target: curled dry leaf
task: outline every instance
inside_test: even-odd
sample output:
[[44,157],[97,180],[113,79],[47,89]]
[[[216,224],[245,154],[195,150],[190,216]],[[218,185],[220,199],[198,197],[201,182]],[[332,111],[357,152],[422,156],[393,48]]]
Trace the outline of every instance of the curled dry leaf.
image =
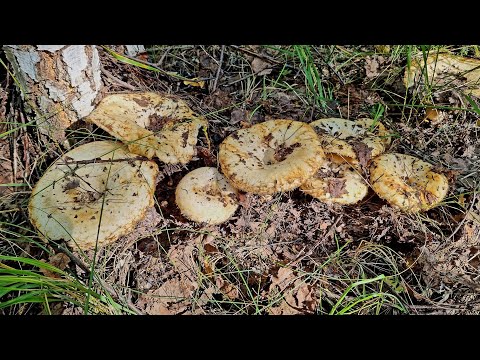
[[405,86],[408,88],[416,84],[423,83],[428,80],[429,87],[436,87],[445,86],[450,89],[454,88],[463,90],[465,94],[470,94],[480,98],[480,60],[446,53],[440,53],[431,52],[425,61],[422,53],[414,57],[410,64],[410,67],[407,66],[404,77]]
[[190,282],[186,282],[181,278],[175,277],[164,282],[158,289],[149,291],[145,294],[140,295],[136,306],[143,310],[146,314],[153,315],[168,315],[177,314],[183,312],[188,306],[185,300],[191,300],[191,297],[195,288],[192,287]]
[[132,231],[154,204],[153,198],[158,168],[155,162],[139,158],[134,154],[130,153],[123,144],[110,141],[99,141],[82,145],[68,152],[50,166],[34,187],[28,206],[30,220],[44,238],[52,240],[66,240],[72,248],[86,250],[93,249],[98,241],[98,247],[112,243],[120,237]]
[[310,125],[302,122],[282,119],[283,120],[269,120],[238,131],[230,135],[220,144],[219,155],[219,161],[223,172],[233,186],[243,191],[265,195],[283,191],[293,190],[299,186],[316,172],[324,161],[324,154],[317,135]]
[[251,64],[253,73],[259,76],[271,74],[270,73],[274,70],[270,67],[272,66],[267,62],[261,59],[262,58],[255,57],[252,62]]
[[369,190],[366,182],[361,175],[359,169],[346,162],[338,155],[330,154],[326,154],[326,161],[315,175],[302,184],[300,190],[326,203],[352,204],[356,203],[364,198]]
[[374,56],[372,57],[368,57],[365,59],[365,63],[366,77],[370,79],[370,78],[374,78],[379,76],[380,72],[379,69],[381,65],[385,62],[385,58],[382,56]]
[[[70,259],[66,254],[62,253],[58,253],[50,257],[48,263],[53,266],[61,270],[64,270],[67,266],[70,261]],[[40,270],[45,276],[53,278],[60,278],[61,276],[60,274],[56,273],[44,268],[40,268]]]
[[188,85],[195,87],[199,87],[203,89],[205,85],[205,81],[201,80],[199,80],[196,78],[189,80],[184,80],[183,84]]
[[370,179],[373,190],[381,197],[393,205],[407,212],[415,212],[428,210],[442,201],[448,193],[448,180],[445,175],[435,172],[432,165],[420,159],[409,155],[394,153],[390,153],[379,156],[373,160],[370,166]]
[[206,128],[208,123],[205,119],[195,114],[184,101],[150,92],[139,93],[113,94],[105,96],[92,113],[85,118],[86,121],[91,122],[127,144],[129,150],[136,154],[144,156],[150,159],[155,156],[167,164],[188,163],[194,155],[198,132],[201,127]]

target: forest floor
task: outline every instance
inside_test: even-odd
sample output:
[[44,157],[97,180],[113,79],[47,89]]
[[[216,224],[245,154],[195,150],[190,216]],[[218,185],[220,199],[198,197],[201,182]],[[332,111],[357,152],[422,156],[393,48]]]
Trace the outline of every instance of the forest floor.
[[[196,157],[185,166],[166,165],[157,160],[162,176],[155,193],[155,209],[160,215],[157,226],[146,226],[93,254],[73,254],[64,247],[42,241],[29,221],[26,207],[32,189],[47,167],[68,149],[41,136],[25,111],[12,77],[3,69],[0,75],[0,120],[0,157],[0,302],[0,314],[442,314],[480,314],[480,202],[478,198],[480,174],[480,105],[478,99],[466,95],[458,84],[440,87],[418,86],[407,89],[402,81],[412,56],[443,51],[480,59],[479,47],[473,46],[226,46],[176,45],[172,46],[151,46],[136,59],[151,64],[149,69],[130,64],[100,48],[106,92],[151,91],[175,95],[186,101],[193,110],[207,119],[211,153],[207,151],[207,138],[200,131]],[[357,118],[377,118],[396,134],[388,151],[413,155],[438,166],[450,179],[448,196],[441,204],[424,213],[407,214],[391,206],[372,191],[358,204],[347,206],[325,204],[298,190],[266,196],[243,193],[239,195],[240,206],[232,218],[223,224],[206,226],[192,222],[183,217],[175,203],[175,188],[181,178],[191,170],[212,164],[222,140],[234,131],[266,120],[284,118],[307,122],[326,117]],[[111,136],[94,125],[79,121],[68,132],[70,147]],[[57,274],[43,264],[50,264],[62,270]],[[186,83],[179,76],[193,80]]]

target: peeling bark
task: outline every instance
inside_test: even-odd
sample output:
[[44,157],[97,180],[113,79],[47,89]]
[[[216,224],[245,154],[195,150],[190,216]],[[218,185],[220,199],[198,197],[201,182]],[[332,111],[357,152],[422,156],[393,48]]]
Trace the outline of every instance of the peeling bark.
[[61,142],[65,141],[65,129],[78,120],[88,115],[100,99],[99,93],[102,88],[100,61],[97,47],[90,45],[5,45],[4,49],[6,56],[12,65],[16,77],[22,88],[22,95],[27,106],[34,112],[36,121],[40,131],[54,140]]

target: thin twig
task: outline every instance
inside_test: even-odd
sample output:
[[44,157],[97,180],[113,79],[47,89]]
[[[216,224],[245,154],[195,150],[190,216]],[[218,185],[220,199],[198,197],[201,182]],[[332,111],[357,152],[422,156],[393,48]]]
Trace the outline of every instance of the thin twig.
[[220,76],[221,70],[221,69],[223,62],[224,55],[225,45],[222,45],[221,50],[219,62],[217,71],[215,79],[213,86],[212,92],[214,92],[216,90],[218,81]]
[[294,69],[295,67],[293,66],[278,60],[274,59],[267,55],[256,53],[253,51],[234,45],[229,45],[230,47],[248,54],[262,59],[273,64],[278,65],[283,64],[286,66],[285,67]]
[[111,81],[116,83],[124,87],[133,91],[137,90],[137,88],[136,87],[121,80],[116,77],[102,66],[101,67],[101,72],[105,74]]
[[149,159],[145,157],[138,156],[136,157],[127,158],[111,159],[101,159],[83,160],[79,160],[60,162],[56,164],[58,165],[81,164],[102,163],[123,162],[128,162],[137,160],[142,161],[149,161]]

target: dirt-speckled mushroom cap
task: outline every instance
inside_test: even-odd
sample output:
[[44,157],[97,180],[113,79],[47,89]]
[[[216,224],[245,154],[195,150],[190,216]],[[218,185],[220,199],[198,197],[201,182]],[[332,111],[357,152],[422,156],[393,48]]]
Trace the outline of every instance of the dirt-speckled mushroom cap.
[[372,188],[379,196],[387,201],[391,204],[407,212],[416,212],[432,208],[444,199],[448,191],[448,181],[445,175],[435,172],[432,165],[420,159],[409,155],[394,153],[387,153],[379,156],[372,160],[370,167],[370,180]]
[[301,191],[305,192],[321,201],[329,204],[334,203],[345,205],[355,204],[364,198],[368,192],[368,186],[366,182],[363,178],[359,169],[344,161],[340,156],[333,154],[326,154],[327,161],[323,164],[316,174],[300,186]]
[[384,125],[380,122],[376,122],[372,119],[359,119],[355,121],[337,118],[326,118],[314,121],[310,123],[320,137],[325,153],[331,153],[339,155],[352,164],[360,163],[364,165],[372,158],[377,156],[385,152],[391,142],[391,137]]
[[408,88],[414,85],[428,81],[429,88],[433,88],[441,86],[448,86],[448,89],[460,89],[464,94],[470,94],[480,98],[480,60],[447,53],[443,53],[431,52],[425,60],[423,52],[413,57],[410,65],[406,68],[404,76],[404,85]]
[[309,178],[315,174],[325,159],[317,134],[309,124],[292,120],[279,119],[266,121],[235,132],[224,139],[219,148],[219,161],[223,172],[233,186],[244,191],[263,195],[292,190],[298,187]]
[[54,162],[35,185],[28,205],[28,209],[31,222],[46,239],[56,240],[65,239],[73,249],[89,250],[95,247],[98,231],[98,247],[109,244],[132,230],[154,204],[153,198],[156,178],[159,170],[155,162],[139,158],[136,154],[130,153],[122,143],[110,141],[99,141],[85,144],[73,149]]
[[227,179],[215,168],[211,167],[201,167],[190,172],[181,179],[176,188],[176,202],[183,215],[189,219],[196,222],[211,224],[219,224],[228,220],[235,212],[238,206],[237,195],[238,191],[228,183]]
[[128,145],[128,149],[132,152],[146,157],[150,159],[155,156],[165,163],[174,164],[180,163],[184,164],[189,162],[195,154],[195,146],[197,142],[198,131],[202,127],[206,128],[208,123],[205,119],[195,114],[183,100],[150,92],[136,93],[111,94],[104,97],[91,114],[87,116],[86,120],[95,124]]

